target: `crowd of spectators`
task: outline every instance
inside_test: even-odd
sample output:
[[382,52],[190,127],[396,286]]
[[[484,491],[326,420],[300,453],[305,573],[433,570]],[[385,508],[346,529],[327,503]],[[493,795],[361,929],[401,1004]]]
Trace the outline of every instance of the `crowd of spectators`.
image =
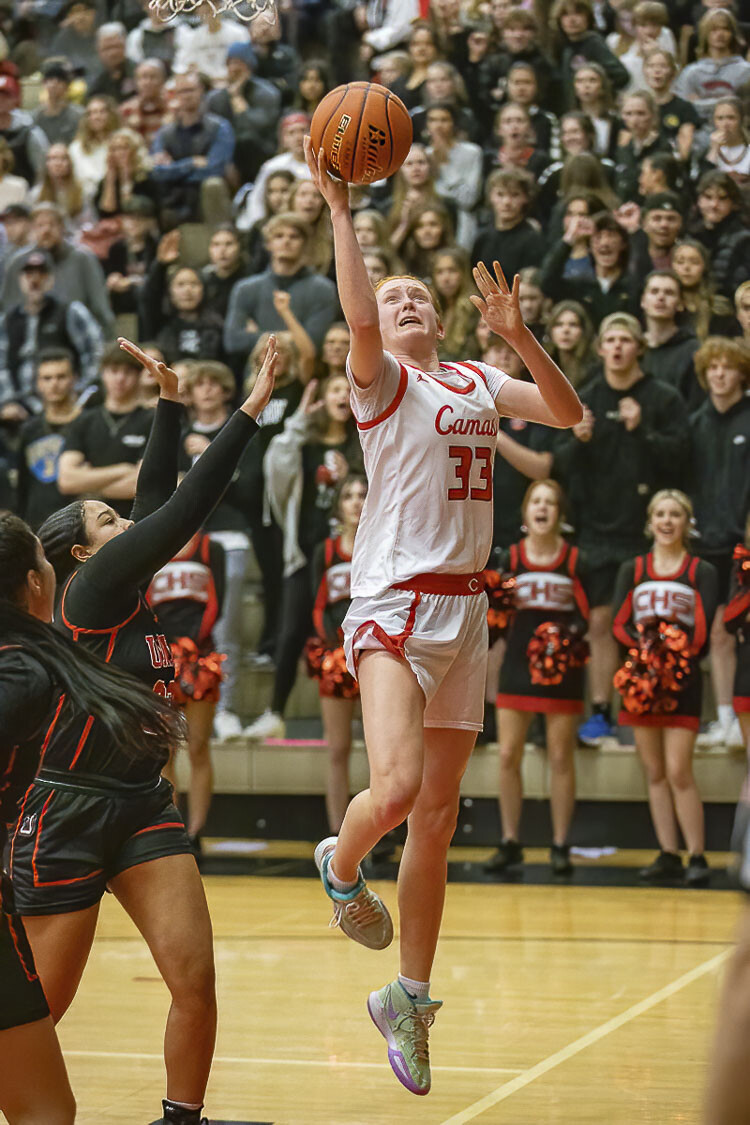
[[[207,529],[225,548],[227,583],[219,641],[230,660],[216,732],[237,735],[240,598],[251,544],[263,576],[265,623],[255,662],[276,668],[272,708],[254,734],[279,734],[300,651],[310,630],[312,553],[329,532],[334,487],[362,465],[344,377],[348,335],[338,304],[328,211],[309,177],[301,145],[316,105],[338,81],[378,79],[401,97],[412,115],[415,141],[404,164],[392,179],[350,191],[356,229],[372,283],[398,271],[412,273],[430,283],[442,306],[445,360],[481,358],[520,378],[527,377],[514,353],[476,321],[471,267],[497,258],[508,276],[520,273],[523,317],[579,390],[587,413],[570,433],[502,418],[495,475],[496,545],[503,548],[520,536],[520,499],[529,477],[555,476],[569,494],[571,535],[586,549],[592,573],[591,690],[598,733],[607,733],[614,654],[610,610],[616,567],[642,548],[647,500],[661,486],[684,487],[696,506],[695,551],[718,565],[725,602],[730,558],[750,510],[750,29],[735,5],[708,0],[381,0],[285,0],[250,23],[216,15],[208,0],[187,17],[163,23],[144,0],[18,0],[3,6],[0,43],[0,500],[36,525],[71,497],[96,494],[127,513],[151,419],[155,388],[113,338],[123,332],[180,370],[190,421],[181,446],[183,470],[206,448],[257,371],[269,331],[278,334],[281,359],[277,388],[242,468]],[[717,719],[708,739],[726,741],[730,727],[733,639],[722,630],[720,608],[711,639]],[[599,326],[612,313],[624,314],[616,340]],[[316,401],[301,396],[312,378],[319,380]]]

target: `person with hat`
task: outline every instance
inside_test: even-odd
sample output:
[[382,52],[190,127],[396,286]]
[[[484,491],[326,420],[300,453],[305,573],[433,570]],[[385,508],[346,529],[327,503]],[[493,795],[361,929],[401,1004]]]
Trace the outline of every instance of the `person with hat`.
[[0,318],[0,418],[6,421],[22,421],[30,414],[38,412],[41,405],[36,393],[38,356],[41,349],[64,348],[70,352],[81,388],[95,382],[98,376],[98,364],[103,345],[102,329],[86,306],[78,300],[65,301],[51,293],[54,282],[50,258],[44,251],[34,250],[24,258],[19,275],[21,300],[9,308]]
[[257,56],[251,44],[235,42],[227,49],[224,87],[215,89],[207,96],[207,109],[228,121],[234,132],[236,140],[234,163],[243,184],[254,180],[263,162],[274,155],[276,148],[276,131],[281,111],[281,94],[272,83],[256,76]]
[[43,100],[32,115],[34,122],[44,133],[50,144],[61,143],[68,144],[73,140],[83,114],[82,107],[72,104],[69,99],[69,88],[74,74],[66,58],[54,57],[46,59],[42,71]]
[[34,122],[30,114],[18,108],[20,97],[20,87],[17,79],[12,74],[2,73],[0,77],[0,136],[6,140],[14,157],[16,173],[24,178],[31,186],[43,171],[48,142],[46,136]]
[[[640,213],[640,228],[632,231],[630,241],[629,271],[637,284],[637,290],[641,291],[646,278],[652,271],[671,268],[671,255],[676,242],[683,232],[683,207],[678,195],[670,190],[646,195]],[[623,222],[628,207],[627,203],[619,216]],[[637,206],[631,204],[633,219],[637,213]]]
[[53,277],[53,293],[64,301],[81,301],[107,332],[112,328],[113,316],[100,263],[92,252],[80,246],[75,246],[65,236],[64,218],[60,208],[55,203],[39,202],[32,211],[33,244],[31,248],[20,251],[13,256],[6,268],[0,294],[0,306],[7,308],[21,300],[20,275],[27,257],[33,251],[43,251],[48,257]]
[[618,312],[604,318],[598,333],[598,353],[603,365],[603,373],[592,378],[580,392],[585,414],[581,422],[560,434],[553,448],[553,477],[565,482],[577,531],[577,543],[589,562],[590,642],[589,684],[594,713],[579,729],[579,737],[586,745],[596,745],[615,732],[610,710],[612,679],[619,659],[612,633],[612,602],[618,569],[624,561],[643,551],[647,507],[652,494],[660,488],[681,485],[689,435],[687,407],[676,389],[644,372],[641,360],[645,345],[643,331],[636,317]]

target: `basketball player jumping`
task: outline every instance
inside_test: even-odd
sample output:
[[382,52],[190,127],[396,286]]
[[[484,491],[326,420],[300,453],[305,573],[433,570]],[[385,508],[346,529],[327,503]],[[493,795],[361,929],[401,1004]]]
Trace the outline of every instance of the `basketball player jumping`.
[[572,386],[521,321],[517,277],[511,291],[497,262],[493,279],[482,264],[473,272],[482,297],[471,298],[489,326],[517,351],[536,383],[519,382],[483,363],[440,364],[436,348],[445,331],[427,285],[412,277],[387,277],[373,293],[354,231],[345,184],[330,178],[325,153],[313,154],[309,136],[304,143],[311,176],[331,208],[339,296],[352,336],[347,372],[370,485],[355,543],[352,570],[352,604],[344,624],[347,661],[359,679],[371,785],[351,801],[338,837],[327,838],[316,847],[316,862],[334,909],[334,920],[348,936],[370,948],[385,948],[393,938],[392,921],[383,902],[366,886],[358,865],[385,834],[408,818],[408,835],[399,871],[400,971],[398,979],[368,997],[369,1014],[387,1041],[389,1061],[399,1081],[416,1095],[430,1090],[428,1030],[441,1003],[429,997],[430,976],[444,905],[448,847],[455,828],[461,780],[482,723],[487,648],[486,601],[481,574],[488,558],[492,532],[492,469],[499,413],[564,428],[581,420],[582,407]]

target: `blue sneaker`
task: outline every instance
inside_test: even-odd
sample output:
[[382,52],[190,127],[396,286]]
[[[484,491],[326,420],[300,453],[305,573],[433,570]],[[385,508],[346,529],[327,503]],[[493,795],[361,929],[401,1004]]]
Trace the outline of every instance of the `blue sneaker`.
[[598,746],[606,738],[616,736],[616,727],[608,721],[603,714],[595,711],[578,729],[578,737],[581,743],[587,746]]
[[328,867],[335,850],[337,837],[329,837],[320,842],[315,849],[314,860],[326,893],[333,902],[333,914],[330,927],[339,927],[349,937],[368,948],[380,950],[386,948],[393,941],[393,924],[387,908],[377,894],[368,887],[359,868],[357,884],[347,892],[336,891],[328,880]]

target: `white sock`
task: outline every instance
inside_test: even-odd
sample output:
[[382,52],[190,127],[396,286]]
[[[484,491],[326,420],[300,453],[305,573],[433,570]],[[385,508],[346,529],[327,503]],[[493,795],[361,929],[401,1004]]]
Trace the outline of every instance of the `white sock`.
[[407,977],[399,973],[398,978],[399,982],[408,994],[412,998],[421,1002],[429,999],[429,994],[430,982],[420,982]]
[[333,889],[341,893],[345,893],[353,889],[357,885],[357,880],[348,882],[342,880],[337,877],[330,862],[327,869],[327,877],[329,882]]
[[732,724],[735,718],[734,710],[732,704],[724,704],[717,707],[719,721],[721,725],[726,727]]

